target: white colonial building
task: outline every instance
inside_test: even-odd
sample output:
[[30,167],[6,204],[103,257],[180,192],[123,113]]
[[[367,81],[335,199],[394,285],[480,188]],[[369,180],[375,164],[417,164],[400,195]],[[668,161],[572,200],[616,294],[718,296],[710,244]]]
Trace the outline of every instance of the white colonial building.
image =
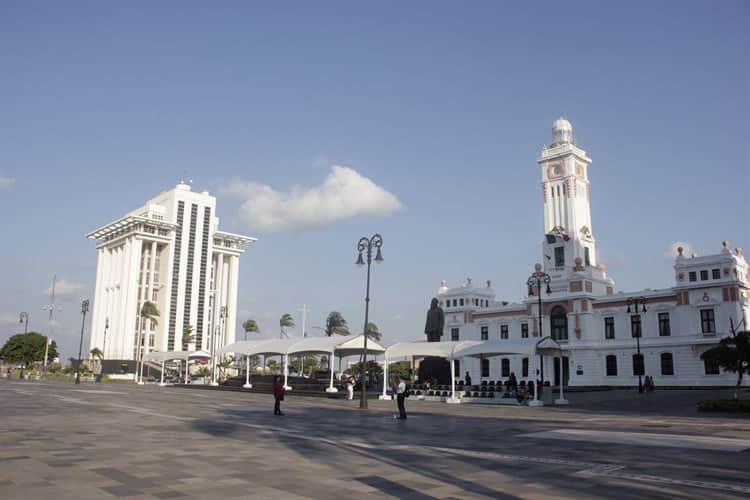
[[[733,326],[746,328],[750,319],[750,280],[747,263],[740,249],[731,250],[725,241],[719,253],[702,257],[684,255],[680,247],[674,263],[675,285],[669,289],[616,292],[614,282],[597,261],[596,246],[590,211],[588,170],[592,160],[574,143],[572,125],[562,117],[554,123],[552,144],[544,146],[537,162],[541,168],[544,216],[543,265],[537,264],[537,272],[549,275],[549,286],[543,281],[540,291],[534,283],[522,303],[497,301],[488,281],[486,287],[474,285],[470,278],[461,287],[447,288],[444,281],[437,294],[446,317],[443,340],[527,340],[532,343],[550,335],[568,351],[563,357],[563,377],[570,386],[633,386],[638,384],[638,371],[653,377],[657,386],[718,386],[736,384],[736,376],[701,360],[700,354],[729,334]],[[538,361],[519,356],[464,360],[459,373],[470,372],[473,380],[506,380],[513,371],[519,380],[533,380]],[[543,359],[544,380],[559,385],[559,357]],[[539,296],[542,300],[540,333]]]
[[[88,238],[97,240],[98,260],[92,322],[91,348],[97,347],[104,352],[105,371],[133,371],[140,336],[140,348],[146,353],[151,351],[212,350],[214,340],[218,347],[234,342],[235,334],[239,260],[243,245],[256,239],[217,230],[219,221],[216,215],[216,199],[206,191],[194,192],[189,184],[181,183],[174,188],[161,193],[131,213],[88,234]],[[160,315],[156,322],[140,318],[139,312],[146,300],[156,303]],[[191,342],[183,342],[183,333],[192,329]]]

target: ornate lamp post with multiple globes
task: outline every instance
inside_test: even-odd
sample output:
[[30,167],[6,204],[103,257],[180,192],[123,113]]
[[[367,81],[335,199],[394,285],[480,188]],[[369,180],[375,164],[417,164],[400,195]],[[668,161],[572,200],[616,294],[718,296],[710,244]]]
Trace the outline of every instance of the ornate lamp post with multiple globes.
[[76,373],[75,384],[80,384],[80,377],[82,361],[82,344],[84,332],[86,314],[89,309],[89,300],[87,299],[82,302],[81,308],[82,318],[83,316],[82,323],[81,333],[79,345],[78,363]]
[[638,377],[638,391],[642,394],[644,390],[642,380],[642,376],[644,372],[644,361],[640,351],[640,339],[642,332],[640,317],[639,316],[641,312],[647,312],[646,305],[646,298],[642,296],[635,298],[628,298],[626,302],[627,304],[627,313],[631,314],[631,306],[634,307],[634,314],[639,317],[637,321],[633,321],[631,316],[631,335],[636,338],[636,342],[638,363],[637,367]]
[[[368,409],[366,388],[367,378],[366,368],[367,364],[367,351],[369,312],[370,290],[370,277],[373,247],[376,249],[376,255],[374,259],[375,263],[381,263],[383,260],[381,249],[383,242],[381,235],[376,234],[369,238],[363,237],[359,240],[357,248],[359,253],[356,265],[361,266],[367,265],[366,297],[365,299],[366,305],[363,335],[364,339],[361,370],[360,374],[361,378],[361,392],[360,409]],[[363,257],[363,252],[366,252],[366,263]],[[384,379],[383,384],[387,383]]]
[[[542,265],[538,263],[535,266],[535,272],[529,277],[527,282],[528,288],[528,296],[534,295],[534,289],[536,286],[538,301],[538,328],[540,340],[542,335],[542,284],[546,284],[546,293],[551,295],[550,283],[551,279],[549,275],[542,271]],[[543,361],[541,353],[539,356],[540,370],[540,383],[535,391],[535,400],[531,402],[534,407],[544,405],[539,398],[543,385]]]

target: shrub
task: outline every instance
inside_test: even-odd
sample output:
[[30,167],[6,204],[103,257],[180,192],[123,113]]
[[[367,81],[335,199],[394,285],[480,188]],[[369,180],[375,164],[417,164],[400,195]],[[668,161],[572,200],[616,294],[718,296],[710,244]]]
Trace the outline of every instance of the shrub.
[[58,363],[52,363],[48,365],[48,372],[51,373],[56,374],[54,373],[59,373],[62,369],[61,365]]
[[739,401],[731,399],[716,399],[714,400],[702,400],[698,402],[697,407],[699,411],[713,411],[736,412],[743,412],[750,413],[750,400],[739,400]]

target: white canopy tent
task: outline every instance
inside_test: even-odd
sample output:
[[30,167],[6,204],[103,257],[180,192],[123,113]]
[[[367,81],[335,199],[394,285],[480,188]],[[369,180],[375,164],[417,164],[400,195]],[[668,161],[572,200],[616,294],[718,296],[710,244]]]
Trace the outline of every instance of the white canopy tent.
[[[318,354],[329,354],[332,360],[335,355],[348,356],[361,353],[364,347],[364,339],[363,334],[352,338],[333,337],[309,337],[301,339],[292,338],[235,342],[217,350],[217,353],[240,353],[248,356],[247,365],[246,383],[243,387],[250,388],[249,377],[249,355],[283,355],[284,386],[289,390],[288,381],[288,355]],[[381,354],[386,351],[380,344],[368,339],[368,354]],[[331,377],[328,392],[337,392],[333,385],[333,366],[331,360]]]
[[[493,357],[503,355],[525,355],[529,356],[542,355],[550,353],[561,353],[563,350],[559,344],[550,337],[545,337],[536,342],[532,341],[512,341],[500,339],[488,340],[476,345],[462,349],[456,353],[456,357],[475,357],[480,358]],[[555,402],[558,404],[568,404],[563,396],[562,357],[561,355],[560,366],[560,398]],[[535,401],[538,406],[542,404],[538,399],[540,391],[538,387],[535,391]]]
[[384,378],[383,393],[380,399],[390,399],[387,395],[387,373],[389,360],[396,358],[413,357],[427,357],[431,356],[449,359],[451,363],[452,393],[451,399],[456,401],[455,394],[455,365],[456,353],[463,349],[475,346],[482,343],[481,341],[472,341],[431,342],[414,342],[398,343],[391,346],[385,351]]
[[[458,402],[456,395],[455,360],[467,357],[483,358],[504,355],[526,355],[531,356],[548,353],[560,353],[564,350],[558,343],[549,337],[545,337],[537,342],[531,341],[514,341],[497,339],[485,341],[420,342],[398,343],[386,349],[385,358],[386,381],[388,364],[390,359],[416,356],[425,357],[430,356],[447,358],[451,363],[451,384],[452,392],[449,402]],[[563,396],[562,359],[561,355],[560,370],[560,399],[555,402],[561,404],[568,404]],[[388,399],[384,383],[382,399]],[[539,389],[535,393],[535,401],[538,401]]]
[[169,351],[165,352],[150,352],[143,355],[143,361],[154,361],[161,362],[161,376],[160,385],[164,386],[164,371],[166,361],[179,360],[185,362],[185,383],[187,383],[188,372],[187,365],[190,359],[207,359],[211,357],[210,353],[203,351]]

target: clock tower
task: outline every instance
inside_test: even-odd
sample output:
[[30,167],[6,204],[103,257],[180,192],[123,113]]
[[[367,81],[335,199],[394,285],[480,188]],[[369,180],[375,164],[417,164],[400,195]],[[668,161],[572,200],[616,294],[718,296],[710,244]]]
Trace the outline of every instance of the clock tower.
[[587,156],[586,152],[575,144],[572,125],[565,118],[560,118],[554,122],[552,129],[552,143],[543,147],[537,162],[541,169],[544,212],[545,241],[543,250],[545,255],[544,266],[546,271],[561,271],[574,268],[579,257],[581,266],[592,267],[597,266],[595,243],[592,229],[589,194],[588,168],[592,160]]

